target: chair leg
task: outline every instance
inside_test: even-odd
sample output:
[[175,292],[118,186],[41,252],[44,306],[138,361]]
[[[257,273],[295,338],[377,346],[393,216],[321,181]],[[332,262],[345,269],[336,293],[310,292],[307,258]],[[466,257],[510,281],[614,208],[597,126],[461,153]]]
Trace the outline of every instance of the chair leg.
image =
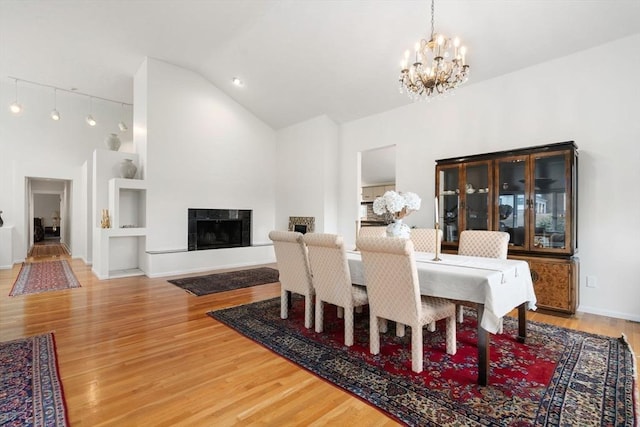
[[498,334],[502,334],[503,332],[503,318],[500,318],[497,332]]
[[382,333],[386,333],[388,330],[388,323],[387,319],[381,318],[379,318],[379,332]]
[[345,346],[352,346],[354,341],[354,312],[353,307],[348,307],[344,309],[344,329],[345,327],[344,336]]
[[456,318],[455,314],[446,318],[446,350],[447,354],[453,355],[457,352],[456,329]]
[[415,324],[411,326],[412,346],[412,370],[417,373],[423,372],[423,351],[424,353],[423,344],[422,329],[421,325]]
[[397,322],[396,323],[396,336],[399,337],[404,337],[405,335],[405,325],[401,323]]
[[287,319],[288,317],[288,297],[287,292],[288,291],[283,288],[281,288],[281,318],[283,319]]
[[464,319],[463,320],[464,313],[464,309],[462,305],[456,305],[456,309],[458,318],[458,323],[463,323]]
[[436,328],[436,322],[434,321],[427,325],[427,330],[430,332],[435,332]]
[[344,316],[344,308],[339,306],[337,306],[337,317],[339,318],[343,318]]
[[323,332],[323,302],[316,294],[315,309],[315,332],[319,333]]
[[305,328],[309,329],[312,327],[313,319],[313,295],[310,294],[305,297]]
[[370,353],[376,355],[380,352],[380,340],[379,321],[378,317],[374,314],[370,312]]

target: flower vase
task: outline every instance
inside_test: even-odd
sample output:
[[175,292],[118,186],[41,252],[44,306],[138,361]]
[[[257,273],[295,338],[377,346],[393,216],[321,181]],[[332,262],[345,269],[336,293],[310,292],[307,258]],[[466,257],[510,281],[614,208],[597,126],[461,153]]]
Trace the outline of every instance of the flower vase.
[[402,219],[395,219],[393,223],[389,224],[386,229],[387,237],[398,237],[408,239],[410,238],[410,230],[409,226],[403,223]]

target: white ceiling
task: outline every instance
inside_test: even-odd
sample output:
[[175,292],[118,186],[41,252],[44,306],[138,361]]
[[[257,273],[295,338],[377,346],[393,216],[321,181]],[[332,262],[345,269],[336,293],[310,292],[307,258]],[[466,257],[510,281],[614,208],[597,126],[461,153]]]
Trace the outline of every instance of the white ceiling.
[[[341,123],[408,104],[410,100],[398,93],[397,80],[402,53],[430,31],[429,1],[403,0],[128,0],[0,0],[0,79],[12,76],[126,102],[133,102],[133,76],[146,55],[196,71],[276,129],[324,114]],[[640,32],[640,0],[437,0],[435,7],[436,30],[451,36],[458,35],[469,48],[468,61],[471,65],[470,84]],[[230,84],[235,75],[247,82],[241,90]]]

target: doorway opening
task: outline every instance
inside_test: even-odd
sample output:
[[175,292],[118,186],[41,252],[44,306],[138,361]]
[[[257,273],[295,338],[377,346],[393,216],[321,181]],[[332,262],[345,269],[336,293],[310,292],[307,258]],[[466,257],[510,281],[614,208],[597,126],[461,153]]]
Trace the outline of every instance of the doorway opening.
[[27,177],[27,183],[28,218],[27,225],[29,240],[27,247],[27,257],[34,253],[34,246],[48,245],[52,246],[57,245],[62,247],[69,254],[69,244],[71,237],[70,223],[71,181],[59,179]]
[[359,168],[360,172],[359,191],[359,215],[358,226],[382,226],[387,224],[390,220],[383,216],[375,214],[373,210],[373,201],[378,197],[382,196],[386,191],[395,190],[396,178],[396,145],[377,148],[360,152],[360,163]]

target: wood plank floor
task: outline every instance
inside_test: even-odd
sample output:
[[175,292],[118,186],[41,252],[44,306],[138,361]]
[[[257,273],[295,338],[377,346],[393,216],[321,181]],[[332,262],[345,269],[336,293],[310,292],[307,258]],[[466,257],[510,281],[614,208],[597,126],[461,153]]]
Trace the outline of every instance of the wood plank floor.
[[[80,260],[69,260],[82,288],[16,297],[7,297],[20,270],[20,264],[9,270],[0,270],[0,342],[54,330],[62,379],[71,425],[76,426],[134,425],[174,426],[179,425],[323,425],[327,424],[381,426],[398,424],[381,412],[280,357],[207,316],[208,311],[278,296],[280,292],[279,283],[270,284],[200,297],[195,297],[166,282],[167,278],[134,277],[99,281]],[[638,356],[640,352],[640,324],[623,320],[584,314],[571,318],[565,318],[530,312],[528,318],[571,328],[618,337],[624,332]],[[67,255],[48,259],[69,259]],[[48,260],[40,257],[31,261]]]

